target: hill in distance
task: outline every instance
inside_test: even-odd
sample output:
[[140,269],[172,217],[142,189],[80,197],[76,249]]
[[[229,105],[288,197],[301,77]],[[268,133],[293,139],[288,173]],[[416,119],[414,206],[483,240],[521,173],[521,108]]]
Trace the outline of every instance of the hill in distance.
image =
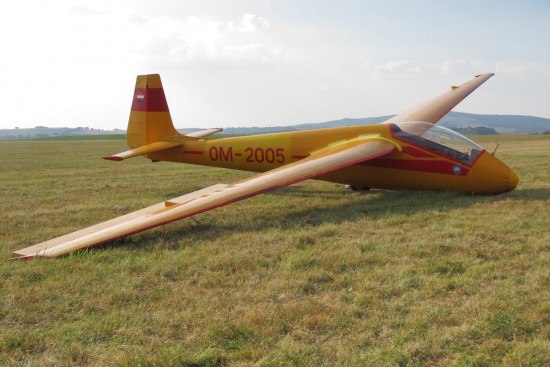
[[[456,112],[451,111],[441,120],[440,124],[464,134],[488,135],[493,134],[536,134],[550,132],[550,119],[530,116],[514,115],[487,115]],[[224,128],[223,134],[247,135],[305,130],[347,126],[375,124],[389,119],[393,115],[363,118],[348,118],[316,123],[308,123],[285,126],[259,127],[234,127]],[[61,128],[38,126],[34,128],[0,129],[0,140],[45,138],[50,137],[125,134],[126,130],[103,130],[84,127],[72,128]],[[188,133],[201,129],[178,129],[182,133]]]
[[[495,133],[504,134],[535,134],[550,131],[550,119],[530,116],[514,115],[487,115],[456,112],[451,111],[441,119],[440,125],[453,129],[466,134],[476,134],[485,135],[490,133],[492,128]],[[317,123],[310,123],[287,126],[261,127],[247,127],[225,128],[223,133],[232,134],[253,134],[279,132],[347,126],[361,125],[381,123],[394,115],[387,116],[360,118],[353,119],[349,118]]]
[[114,134],[126,134],[126,131],[121,129],[107,130],[97,129],[86,127],[68,128],[70,127],[55,127],[37,126],[34,128],[24,128],[4,129],[0,129],[0,140],[13,140],[32,139],[41,138],[60,137],[83,136],[113,135]]

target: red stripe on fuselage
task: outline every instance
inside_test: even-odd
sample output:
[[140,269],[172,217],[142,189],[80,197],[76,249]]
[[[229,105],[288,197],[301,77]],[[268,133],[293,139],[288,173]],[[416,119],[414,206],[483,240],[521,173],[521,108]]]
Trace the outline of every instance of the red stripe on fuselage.
[[201,155],[205,153],[202,151],[196,151],[186,150],[188,151],[183,151],[183,155],[184,154]]
[[402,149],[403,152],[415,157],[431,158],[435,156],[424,151],[411,146],[403,146]]
[[163,88],[136,88],[134,94],[131,111],[149,112],[169,112],[168,106],[166,100]]
[[373,166],[383,168],[406,170],[433,173],[455,175],[465,176],[469,171],[469,169],[459,165],[460,171],[457,175],[454,171],[454,167],[458,165],[451,162],[440,160],[415,160],[393,159],[380,159],[369,161],[361,164],[368,166]]

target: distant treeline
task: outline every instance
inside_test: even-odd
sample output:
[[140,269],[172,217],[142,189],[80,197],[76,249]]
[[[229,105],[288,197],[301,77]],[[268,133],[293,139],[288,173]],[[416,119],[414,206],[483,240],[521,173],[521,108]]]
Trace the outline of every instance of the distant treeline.
[[[13,129],[0,129],[0,140],[27,140],[31,139],[67,137],[73,136],[77,137],[82,136],[96,136],[115,135],[119,134],[124,136],[125,131],[116,129],[114,130],[104,130],[85,127],[70,128],[66,127],[55,127],[37,126],[33,128],[19,128],[17,127]],[[107,138],[91,139],[95,140],[109,139]]]
[[464,135],[498,135],[498,133],[495,129],[486,127],[453,127],[451,129]]
[[104,134],[100,135],[83,135],[61,136],[54,136],[35,138],[31,140],[38,141],[63,141],[86,140],[95,140],[93,141],[102,140],[126,140],[126,134]]
[[[526,134],[550,134],[550,119],[530,116],[510,115],[487,115],[463,113],[451,111],[441,119],[440,125],[449,128],[466,135]],[[0,140],[26,140],[38,138],[48,140],[64,140],[68,139],[85,140],[102,140],[109,139],[124,140],[125,131],[116,129],[112,130],[104,130],[85,127],[72,128],[37,126],[33,128],[0,129]],[[362,118],[348,118],[316,123],[305,123],[286,126],[252,127],[225,127],[223,134],[228,134],[236,136],[308,130],[314,129],[375,124],[388,120],[392,115],[385,116]],[[179,131],[184,134],[202,129],[196,128],[192,129],[188,128]]]

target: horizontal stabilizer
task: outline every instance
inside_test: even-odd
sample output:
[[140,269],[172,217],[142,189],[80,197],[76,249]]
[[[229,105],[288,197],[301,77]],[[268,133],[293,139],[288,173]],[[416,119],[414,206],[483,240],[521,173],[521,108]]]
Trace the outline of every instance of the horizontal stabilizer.
[[[188,203],[198,198],[203,198],[220,191],[228,186],[224,184],[218,184],[158,204],[115,218],[69,234],[31,246],[14,252],[15,259],[26,259],[36,257],[55,257],[64,255],[70,252],[95,246],[118,239],[173,221],[174,219],[167,219],[175,217],[170,212],[184,204]],[[179,219],[177,213],[175,218]]]
[[210,135],[223,131],[223,129],[221,128],[212,128],[208,129],[202,130],[199,131],[187,134],[184,136],[198,138],[203,138]]
[[149,144],[143,146],[120,153],[111,156],[103,157],[103,159],[110,160],[119,161],[137,156],[165,150],[183,145],[183,142],[157,142]]

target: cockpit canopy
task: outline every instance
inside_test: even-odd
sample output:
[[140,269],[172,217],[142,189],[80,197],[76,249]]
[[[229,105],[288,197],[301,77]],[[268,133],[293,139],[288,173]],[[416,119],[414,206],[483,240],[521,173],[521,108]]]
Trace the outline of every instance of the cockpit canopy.
[[484,148],[462,135],[450,129],[430,123],[417,121],[392,123],[391,128],[393,135],[400,140],[435,151],[452,159],[463,162],[467,164],[473,164]]

